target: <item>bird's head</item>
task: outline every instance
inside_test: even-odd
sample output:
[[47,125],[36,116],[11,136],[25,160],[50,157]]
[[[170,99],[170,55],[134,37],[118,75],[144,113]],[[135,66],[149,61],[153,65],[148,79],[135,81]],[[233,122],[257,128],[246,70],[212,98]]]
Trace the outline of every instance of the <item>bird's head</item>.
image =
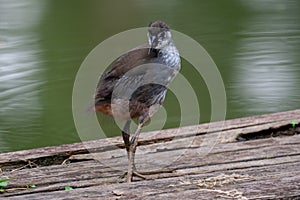
[[154,22],[149,24],[148,29],[148,38],[149,44],[151,49],[161,49],[169,45],[172,40],[171,33],[169,26],[165,23],[161,21],[156,21]]

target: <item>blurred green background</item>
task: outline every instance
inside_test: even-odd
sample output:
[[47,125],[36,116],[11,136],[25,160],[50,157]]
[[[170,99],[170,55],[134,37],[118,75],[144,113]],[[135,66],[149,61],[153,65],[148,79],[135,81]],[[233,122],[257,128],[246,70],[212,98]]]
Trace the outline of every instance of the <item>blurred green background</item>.
[[[300,108],[300,11],[300,0],[228,0],[224,1],[194,0],[183,1],[175,0],[153,1],[139,0],[125,0],[121,1],[111,0],[29,0],[25,1],[13,0],[0,0],[0,152],[5,152],[24,149],[69,143],[80,141],[74,125],[72,113],[72,88],[77,71],[84,59],[93,48],[109,37],[126,30],[139,27],[145,27],[152,21],[160,19],[168,23],[171,28],[188,35],[198,41],[209,53],[217,65],[224,81],[227,97],[227,119],[295,109]],[[182,72],[188,79],[197,93],[200,103],[201,117],[198,122],[208,122],[210,118],[210,100],[206,86],[201,77],[195,73],[187,61],[182,62]],[[165,108],[168,114],[168,119],[163,128],[178,127],[180,118],[179,105],[173,93],[169,92],[165,102]],[[109,136],[120,135],[119,130],[111,118],[100,115],[99,119],[100,123],[105,124],[105,130]]]

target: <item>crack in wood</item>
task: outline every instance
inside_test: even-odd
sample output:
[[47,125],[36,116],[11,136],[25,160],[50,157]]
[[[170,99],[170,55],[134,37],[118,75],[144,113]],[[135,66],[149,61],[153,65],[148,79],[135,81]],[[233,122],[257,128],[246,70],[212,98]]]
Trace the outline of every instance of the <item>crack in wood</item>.
[[291,136],[296,134],[300,134],[300,128],[299,126],[291,127],[293,125],[289,124],[287,125],[285,125],[278,127],[275,128],[271,127],[267,129],[256,132],[252,132],[244,134],[244,133],[239,134],[236,138],[237,141],[243,141],[259,139],[274,137],[285,136]]

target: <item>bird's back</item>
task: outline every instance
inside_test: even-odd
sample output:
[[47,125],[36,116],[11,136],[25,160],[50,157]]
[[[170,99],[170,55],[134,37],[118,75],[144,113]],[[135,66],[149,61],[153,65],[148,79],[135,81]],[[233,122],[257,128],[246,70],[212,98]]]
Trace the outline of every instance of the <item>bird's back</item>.
[[[137,48],[125,53],[114,62],[108,71],[107,71],[100,77],[97,88],[96,93],[95,99],[96,103],[101,103],[102,101],[106,101],[111,100],[112,93],[117,82],[127,73],[134,70],[134,68],[135,68],[144,64],[154,62],[157,57],[156,52],[152,50],[149,54],[149,48],[147,47],[140,47],[142,48]],[[132,75],[131,74],[132,78],[137,78]]]
[[[163,103],[165,97],[167,86],[177,71],[167,66],[158,50],[145,47],[134,49],[124,54],[114,62],[109,71],[105,72],[100,78],[95,97],[95,108],[99,111],[109,115],[119,116],[121,118],[136,118],[149,112],[150,107],[155,105],[155,108]],[[112,109],[112,105],[116,106],[113,113]]]

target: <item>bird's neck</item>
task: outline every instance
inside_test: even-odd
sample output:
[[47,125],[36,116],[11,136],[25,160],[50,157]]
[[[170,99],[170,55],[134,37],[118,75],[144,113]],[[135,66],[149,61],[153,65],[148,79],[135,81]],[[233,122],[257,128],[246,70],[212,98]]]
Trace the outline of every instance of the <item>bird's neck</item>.
[[172,53],[173,54],[177,54],[179,55],[178,51],[176,47],[172,41],[171,41],[168,43],[169,44],[160,49],[160,51],[164,54],[168,54]]
[[164,64],[168,65],[170,67],[174,68],[175,70],[179,70],[180,68],[180,58],[179,53],[176,47],[173,42],[170,42],[169,44],[164,47],[160,49],[159,48],[158,57],[162,60]]

